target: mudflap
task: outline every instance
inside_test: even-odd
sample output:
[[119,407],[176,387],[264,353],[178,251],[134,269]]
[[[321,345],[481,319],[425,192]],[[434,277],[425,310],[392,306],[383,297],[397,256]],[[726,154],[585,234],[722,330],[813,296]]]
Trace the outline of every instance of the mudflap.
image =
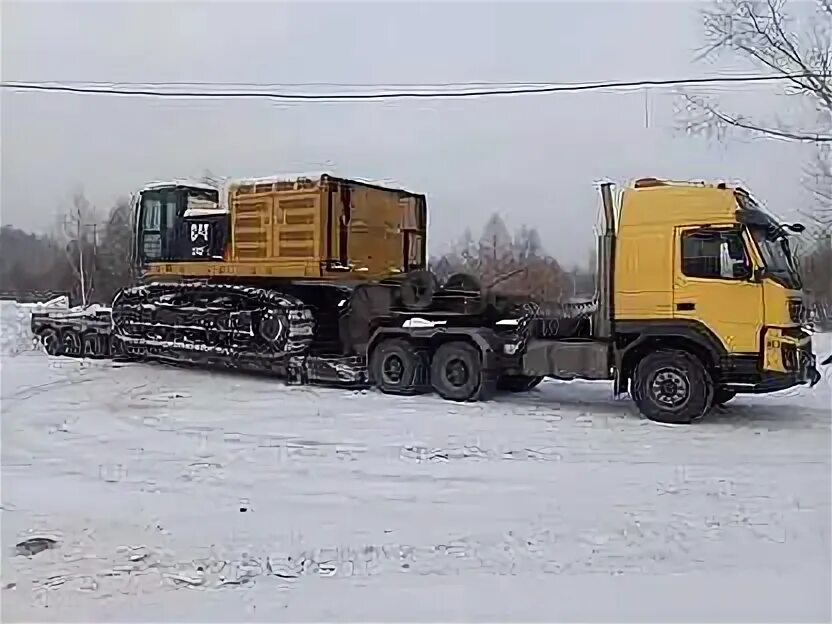
[[[496,354],[492,349],[482,350],[482,382],[478,391],[476,401],[487,401],[493,398],[497,394],[498,388],[498,383],[501,371],[500,363]],[[428,384],[430,382],[428,374]]]

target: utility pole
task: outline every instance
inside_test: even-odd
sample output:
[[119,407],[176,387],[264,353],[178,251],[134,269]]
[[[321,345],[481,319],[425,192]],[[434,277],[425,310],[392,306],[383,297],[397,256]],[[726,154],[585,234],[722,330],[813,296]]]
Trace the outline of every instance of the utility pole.
[[83,260],[83,242],[81,237],[82,225],[82,219],[80,207],[77,207],[77,221],[76,238],[79,256],[79,271],[81,287],[82,307],[86,307],[86,291],[85,276]]

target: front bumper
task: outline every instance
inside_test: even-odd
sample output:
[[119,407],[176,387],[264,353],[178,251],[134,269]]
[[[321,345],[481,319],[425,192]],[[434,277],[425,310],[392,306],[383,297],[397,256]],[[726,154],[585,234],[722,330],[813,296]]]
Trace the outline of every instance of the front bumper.
[[800,385],[814,386],[820,381],[821,376],[818,370],[817,360],[812,350],[812,343],[810,334],[798,329],[769,328],[765,333],[762,358],[750,356],[728,357],[722,363],[721,369],[722,383],[741,393],[769,393],[788,389]]
[[784,341],[781,345],[782,361],[787,374],[794,377],[796,385],[808,384],[813,387],[822,378],[817,368],[817,360],[812,350],[811,340],[808,336],[802,339],[791,342]]

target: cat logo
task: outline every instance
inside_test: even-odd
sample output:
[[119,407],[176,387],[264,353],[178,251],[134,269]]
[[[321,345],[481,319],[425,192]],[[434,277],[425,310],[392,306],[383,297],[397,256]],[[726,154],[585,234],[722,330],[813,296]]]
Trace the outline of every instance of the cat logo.
[[192,223],[190,226],[190,238],[192,242],[194,242],[203,237],[207,242],[208,236],[208,223]]

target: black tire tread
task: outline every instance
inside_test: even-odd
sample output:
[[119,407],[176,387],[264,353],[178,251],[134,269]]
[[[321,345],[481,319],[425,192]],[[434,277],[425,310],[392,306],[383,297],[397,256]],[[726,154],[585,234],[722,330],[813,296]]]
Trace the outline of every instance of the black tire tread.
[[[453,341],[442,344],[433,355],[431,366],[431,384],[433,388],[443,399],[461,402],[486,400],[492,395],[496,385],[496,380],[491,380],[482,367],[480,352],[476,347],[465,341]],[[476,384],[466,391],[446,386],[442,379],[442,369],[448,353],[466,354],[472,365],[476,367]]]
[[[389,338],[376,345],[370,356],[370,362],[369,371],[372,384],[385,394],[411,395],[424,393],[430,389],[428,381],[429,371],[429,361],[427,349],[414,344],[405,339],[399,338]],[[387,384],[384,380],[381,372],[385,355],[393,352],[397,353],[405,364],[405,371],[403,377],[402,384],[397,386]]]
[[[648,419],[658,422],[670,424],[689,424],[705,415],[711,408],[714,396],[714,384],[710,374],[703,363],[694,355],[686,351],[677,349],[662,349],[650,353],[640,360],[636,367],[633,383],[633,398],[642,414]],[[647,380],[651,371],[665,366],[676,366],[685,371],[692,393],[688,402],[681,410],[674,412],[662,409],[650,400],[642,386]]]

